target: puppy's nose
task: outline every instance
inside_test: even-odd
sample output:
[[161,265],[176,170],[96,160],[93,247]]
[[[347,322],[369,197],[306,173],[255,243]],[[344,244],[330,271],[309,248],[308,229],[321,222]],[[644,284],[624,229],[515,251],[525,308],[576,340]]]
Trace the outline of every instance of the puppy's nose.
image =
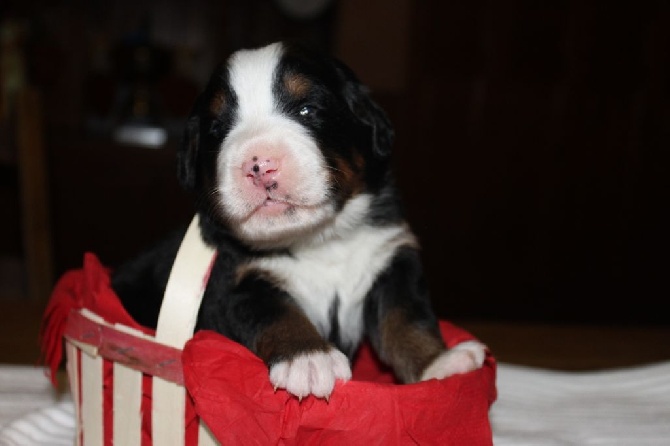
[[255,186],[264,188],[268,190],[277,188],[280,171],[280,163],[278,159],[259,156],[254,156],[249,160],[248,160],[243,164],[242,169],[248,179],[249,177]]

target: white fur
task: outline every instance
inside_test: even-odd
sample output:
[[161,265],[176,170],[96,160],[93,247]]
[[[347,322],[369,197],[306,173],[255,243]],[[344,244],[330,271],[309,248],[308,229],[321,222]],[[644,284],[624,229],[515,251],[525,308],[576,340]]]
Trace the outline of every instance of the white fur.
[[283,388],[300,399],[310,394],[320,398],[329,398],[337,379],[348,380],[352,377],[348,360],[345,355],[336,349],[332,349],[328,352],[317,352],[299,355],[291,360],[283,361],[273,365],[270,370],[270,381],[275,388]]
[[457,345],[438,356],[426,369],[419,380],[423,381],[431,379],[442,379],[452,375],[465,373],[480,368],[483,364],[486,353],[486,346],[476,341],[467,341]]
[[[316,144],[303,127],[289,119],[279,116],[268,116],[254,121],[242,121],[234,127],[224,141],[218,162],[219,188],[222,208],[226,214],[235,224],[230,225],[237,230],[237,235],[256,246],[284,246],[291,243],[299,235],[332,217],[335,211],[328,201],[327,169],[321,153]],[[284,152],[283,158],[290,158],[290,172],[281,172],[292,177],[290,195],[290,201],[294,206],[294,212],[271,217],[263,215],[255,216],[254,211],[263,204],[266,197],[264,192],[253,201],[244,190],[245,180],[241,165],[252,156],[253,147],[269,147],[263,150]]]
[[363,301],[379,272],[385,268],[400,246],[415,243],[413,235],[403,226],[392,226],[384,228],[365,226],[360,220],[368,208],[370,196],[360,195],[349,202],[331,225],[307,241],[291,250],[292,256],[279,256],[259,259],[250,265],[268,271],[283,282],[287,291],[296,299],[309,318],[323,336],[327,338],[331,328],[329,311],[335,298],[339,298],[338,318],[341,340],[346,343],[357,344],[363,333]]
[[[242,51],[235,54],[229,63],[230,85],[236,96],[238,107],[234,124],[222,144],[218,160],[218,190],[221,196],[221,205],[226,217],[230,219],[239,237],[259,248],[288,246],[307,232],[319,227],[334,216],[335,210],[328,200],[329,189],[327,164],[314,139],[303,126],[292,119],[282,115],[272,91],[276,69],[283,51],[281,45],[274,44],[257,50]],[[256,215],[255,211],[262,206],[266,198],[265,192],[256,193],[245,188],[245,174],[242,169],[243,164],[255,155],[282,158],[283,164],[281,187],[291,186],[280,199],[284,200],[286,195],[290,196],[291,211],[273,216]]]
[[237,112],[238,119],[242,120],[253,119],[258,116],[265,116],[273,112],[275,108],[275,103],[272,91],[274,73],[283,52],[281,43],[275,43],[258,49],[237,51],[231,58],[229,62],[229,77],[231,86],[237,96],[238,107]]

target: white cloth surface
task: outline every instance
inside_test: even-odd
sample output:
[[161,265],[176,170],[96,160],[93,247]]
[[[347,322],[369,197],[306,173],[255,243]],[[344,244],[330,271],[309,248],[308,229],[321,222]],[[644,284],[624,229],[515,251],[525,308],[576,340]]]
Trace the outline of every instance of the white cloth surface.
[[53,388],[43,369],[38,367],[4,365],[0,365],[0,446],[72,446],[74,442],[75,423],[74,416],[74,408],[69,394],[58,394]]
[[500,364],[497,377],[498,399],[491,408],[490,417],[496,446],[576,445],[639,446],[670,446],[670,361],[631,368],[579,373],[560,372]]
[[[630,446],[670,446],[670,361],[652,365],[592,372],[570,373],[523,367],[507,364],[499,364],[497,381],[498,399],[491,409],[490,415],[496,446],[587,445]],[[0,446],[56,446],[73,444],[75,429],[73,405],[69,395],[56,395],[42,369],[34,367],[12,366],[0,366]]]

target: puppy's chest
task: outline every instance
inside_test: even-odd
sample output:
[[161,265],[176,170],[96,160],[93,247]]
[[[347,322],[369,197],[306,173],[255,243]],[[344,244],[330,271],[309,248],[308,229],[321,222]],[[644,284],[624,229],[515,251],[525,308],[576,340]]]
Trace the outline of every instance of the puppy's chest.
[[357,345],[363,333],[363,309],[365,297],[378,276],[388,265],[399,246],[415,242],[413,236],[404,226],[395,226],[386,228],[364,227],[345,238],[339,238],[294,250],[290,255],[267,258],[254,261],[253,266],[266,271],[278,279],[284,288],[297,302],[323,337],[330,338],[335,331],[339,343],[352,347]]

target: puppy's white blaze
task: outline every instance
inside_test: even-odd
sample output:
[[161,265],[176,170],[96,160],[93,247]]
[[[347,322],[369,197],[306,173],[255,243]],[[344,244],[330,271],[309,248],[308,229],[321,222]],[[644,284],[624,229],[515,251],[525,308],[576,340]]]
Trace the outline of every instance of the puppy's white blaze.
[[357,344],[363,333],[363,302],[380,271],[386,267],[400,246],[416,244],[414,238],[405,226],[373,227],[362,224],[361,219],[369,205],[370,196],[360,195],[348,203],[326,231],[328,235],[320,234],[318,242],[301,244],[291,250],[292,256],[282,256],[263,258],[253,262],[252,266],[269,272],[283,282],[288,293],[295,298],[322,336],[328,337],[332,327],[329,313],[335,298],[339,299],[338,319],[341,339],[344,343]]
[[332,349],[328,352],[316,352],[299,355],[291,360],[282,361],[272,366],[270,370],[270,381],[275,388],[282,388],[294,395],[301,398],[311,394],[319,398],[327,397],[332,393],[336,380],[349,380],[351,376],[351,371],[347,357],[336,349]]
[[275,71],[283,52],[283,48],[280,43],[275,43],[259,49],[238,51],[231,58],[229,65],[229,77],[231,86],[237,97],[238,111],[238,117],[242,119],[255,116],[270,114],[275,108],[275,103],[272,91]]
[[[230,85],[237,98],[237,109],[233,126],[221,145],[217,167],[218,185],[221,195],[221,204],[225,215],[231,222],[239,237],[258,248],[286,247],[299,237],[323,225],[325,221],[332,218],[335,212],[333,206],[328,204],[329,190],[327,164],[315,140],[302,125],[281,113],[277,98],[273,94],[276,72],[283,50],[281,44],[273,44],[260,49],[237,52],[231,59],[228,66]],[[288,201],[292,207],[285,212],[274,215],[256,215],[255,210],[262,206],[266,198],[262,191],[250,190],[244,182],[246,179],[241,170],[244,163],[254,156],[267,156],[282,160],[281,177],[275,199]]]
[[486,346],[476,341],[468,341],[456,345],[436,358],[426,369],[419,380],[423,381],[433,379],[442,379],[452,375],[465,373],[480,368],[483,364],[486,353]]

